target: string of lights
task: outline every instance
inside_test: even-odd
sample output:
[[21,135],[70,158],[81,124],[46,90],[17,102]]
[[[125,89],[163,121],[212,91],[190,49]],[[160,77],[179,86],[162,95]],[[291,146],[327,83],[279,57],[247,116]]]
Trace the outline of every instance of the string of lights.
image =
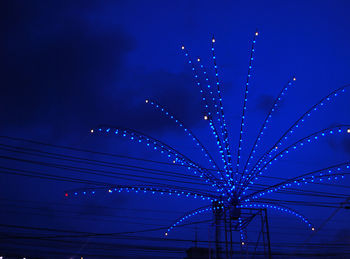
[[[248,171],[247,167],[249,167],[251,163],[250,162],[251,159],[253,159],[256,152],[256,150],[259,145],[259,143],[263,137],[266,130],[274,112],[277,110],[278,106],[281,101],[282,98],[286,93],[289,88],[293,86],[293,82],[297,80],[294,76],[283,88],[280,92],[277,97],[274,101],[272,106],[269,111],[259,131],[255,140],[252,148],[249,154],[244,167],[244,172],[247,173]],[[246,177],[242,177],[243,181]]]

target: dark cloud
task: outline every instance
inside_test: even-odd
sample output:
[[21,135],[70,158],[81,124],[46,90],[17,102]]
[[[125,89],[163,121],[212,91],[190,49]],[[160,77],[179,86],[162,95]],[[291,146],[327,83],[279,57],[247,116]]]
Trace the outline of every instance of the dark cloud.
[[199,96],[188,74],[178,74],[162,71],[144,72],[144,68],[130,68],[125,65],[125,55],[137,47],[135,40],[118,25],[113,23],[107,25],[102,15],[98,15],[98,8],[92,4],[84,4],[84,8],[76,4],[64,5],[40,2],[29,3],[8,2],[2,5],[2,26],[6,36],[6,41],[2,43],[2,49],[0,65],[3,72],[1,83],[0,109],[7,112],[2,114],[2,119],[7,127],[30,127],[37,131],[45,127],[53,139],[58,139],[68,134],[77,134],[101,123],[107,123],[132,127],[157,129],[167,126],[169,122],[144,105],[144,98],[150,97],[165,105],[181,119],[190,124],[194,122],[194,111],[200,119],[199,104],[193,95]]
[[270,95],[261,95],[258,99],[257,103],[256,104],[256,108],[261,111],[265,113],[268,113],[272,106],[274,102],[275,99],[276,98]]
[[[151,128],[161,128],[165,126],[171,125],[169,120],[168,120],[158,111],[145,104],[145,99],[149,98],[155,101],[164,107],[177,118],[190,126],[197,122],[200,117],[201,119],[200,96],[198,89],[194,86],[192,78],[189,74],[181,73],[172,73],[164,71],[157,71],[146,73],[140,71],[134,74],[133,81],[136,85],[124,92],[120,99],[123,99],[123,96],[133,96],[133,105],[128,104],[129,100],[124,100],[125,107],[129,107],[133,110],[127,116],[133,115],[134,117],[131,121],[126,118],[122,121],[129,124],[133,127]],[[125,117],[122,113],[121,116]]]
[[[118,211],[114,210],[111,210],[111,207],[101,205],[101,200],[87,200],[89,201],[84,200],[86,201],[81,201],[81,203],[77,206],[76,207],[77,211],[77,215],[86,216],[90,215],[93,216],[104,215],[109,216],[113,216]],[[124,206],[128,203],[130,199],[130,195],[122,194],[121,194],[114,196],[112,199],[109,197],[104,196],[103,198],[107,200],[112,204],[118,204],[119,208]]]
[[1,106],[8,111],[5,115],[8,122],[22,125],[24,122],[45,120],[58,119],[60,114],[74,113],[77,109],[81,112],[89,106],[94,107],[97,92],[102,88],[117,81],[119,73],[122,67],[123,57],[126,52],[134,48],[134,41],[119,27],[107,30],[97,22],[92,22],[83,14],[77,15],[72,7],[61,9],[54,6],[47,12],[40,12],[41,8],[33,3],[33,7],[27,6],[7,7],[8,14],[5,20],[8,26],[6,41],[2,47],[2,58],[1,65],[4,75],[1,79]]
[[[344,229],[338,230],[334,237],[331,241],[326,243],[324,247],[324,248],[320,250],[325,253],[324,258],[335,258],[344,259],[348,258],[348,256],[346,248],[350,242],[350,230],[346,228]],[[338,245],[332,248],[328,248],[330,244],[344,244],[344,246],[340,246]]]
[[[350,154],[350,138],[348,133],[347,135],[343,136],[338,136],[334,135],[330,137],[327,138],[327,143],[334,151],[343,152],[349,154]],[[342,125],[342,123],[333,123],[328,126],[329,127],[337,127],[338,125]]]
[[343,137],[338,137],[330,138],[328,142],[329,145],[333,150],[343,152],[349,154],[350,154],[350,138],[347,136]]
[[343,145],[343,148],[346,153],[350,154],[350,138],[344,138],[343,143],[342,141]]

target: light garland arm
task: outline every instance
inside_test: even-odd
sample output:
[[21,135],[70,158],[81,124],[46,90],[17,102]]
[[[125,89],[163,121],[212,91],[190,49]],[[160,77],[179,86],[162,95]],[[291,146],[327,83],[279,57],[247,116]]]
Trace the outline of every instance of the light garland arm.
[[266,208],[273,209],[278,211],[287,213],[292,215],[298,218],[302,221],[313,231],[315,231],[315,228],[306,217],[302,215],[294,210],[288,207],[284,206],[282,206],[272,203],[266,204],[268,203],[261,203],[255,202],[257,203],[250,203],[238,205],[236,205],[240,208]]
[[292,125],[272,146],[257,162],[254,166],[253,170],[263,162],[264,158],[268,154],[272,153],[275,149],[283,144],[283,141],[287,139],[289,135],[294,133],[294,128],[298,128],[302,122],[303,123],[307,118],[311,116],[311,113],[317,110],[319,106],[323,106],[327,102],[328,102],[333,98],[338,96],[339,94],[344,93],[346,88],[350,87],[350,84],[343,86],[335,90],[326,96],[324,97],[310,108],[301,116]]
[[[192,217],[197,215],[200,214],[207,212],[211,212],[213,209],[211,205],[209,206],[205,206],[194,210],[187,213],[181,217],[176,220],[172,225],[168,227],[167,232],[166,230],[165,235],[166,237],[169,233],[171,231],[180,224]],[[218,207],[219,210],[222,207]]]
[[292,86],[292,84],[296,79],[294,76],[283,88],[278,95],[274,101],[274,102],[262,125],[258,134],[255,140],[252,148],[249,155],[244,167],[244,171],[248,173],[248,168],[250,164],[250,160],[254,158],[254,154],[256,153],[256,147],[257,149],[259,143],[263,137],[264,132],[267,128],[268,123],[269,123],[273,113],[275,112],[282,98],[285,94],[288,89]]
[[244,202],[248,202],[252,200],[259,199],[263,196],[280,190],[284,190],[294,185],[299,186],[302,184],[321,182],[324,180],[330,180],[333,178],[337,181],[338,177],[343,178],[345,174],[350,174],[343,171],[350,169],[350,162],[345,162],[347,163],[343,163],[324,168],[318,170],[303,174],[299,176],[283,181],[282,182],[268,187],[262,190],[257,191],[243,198]]
[[182,154],[178,151],[166,144],[158,140],[144,134],[131,129],[115,127],[105,126],[101,126],[96,129],[91,130],[91,133],[99,132],[112,133],[126,137],[130,138],[131,140],[136,141],[140,143],[144,143],[148,146],[153,148],[153,149],[158,151],[162,154],[166,155],[169,158],[174,160],[172,161],[178,162],[182,165],[186,166],[188,170],[192,171],[195,174],[199,173],[199,178],[204,178],[206,182],[211,184],[214,188],[221,188],[221,182],[214,176],[209,171],[205,170],[201,167]]
[[267,155],[267,158],[271,158],[270,159],[263,162],[263,165],[259,166],[256,170],[252,170],[252,171],[248,176],[248,177],[245,189],[247,189],[247,188],[249,184],[253,184],[252,179],[253,181],[253,178],[257,179],[257,176],[262,174],[263,170],[267,170],[270,165],[274,162],[281,158],[282,158],[291,151],[295,150],[300,147],[302,147],[306,144],[315,141],[319,140],[319,138],[323,137],[337,133],[347,133],[347,131],[350,126],[350,125],[340,125],[338,126],[332,127],[321,130],[307,136],[290,145],[284,149],[274,156],[272,156],[273,154],[271,153]]
[[253,59],[254,61],[253,55],[255,51],[256,36],[257,37],[258,36],[258,32],[255,32],[251,49],[249,64],[248,68],[248,72],[246,80],[245,88],[244,101],[242,112],[240,130],[238,147],[237,156],[236,172],[237,171],[238,173],[239,169],[241,156],[243,137],[243,129],[245,125],[244,123],[245,121],[245,114],[247,106],[247,102],[248,92],[249,83],[251,75],[252,65]]
[[108,187],[88,188],[82,188],[66,191],[65,194],[66,197],[85,196],[94,196],[97,192],[104,193],[110,193],[110,194],[114,193],[129,192],[139,193],[162,194],[160,195],[166,194],[176,196],[187,197],[191,197],[197,199],[207,200],[212,202],[217,200],[219,198],[212,194],[206,192],[177,187],[167,186],[140,185],[136,185],[132,186],[128,185],[112,185]]
[[183,122],[178,119],[173,115],[165,108],[154,101],[148,99],[147,98],[146,103],[151,105],[161,112],[166,116],[172,120],[182,129],[183,129],[186,134],[192,139],[196,146],[200,148],[204,155],[212,165],[214,169],[217,169],[219,174],[221,172],[213,157],[212,156],[206,148],[201,142],[190,129],[185,126]]
[[218,123],[219,123],[223,139],[224,149],[226,156],[227,161],[225,170],[228,171],[229,177],[233,179],[232,158],[232,154],[231,154],[229,138],[224,112],[222,100],[221,90],[217,63],[216,61],[215,46],[216,41],[213,35],[211,43],[212,57],[214,65],[215,76],[216,80],[217,92],[218,98],[216,106],[216,111]]
[[204,103],[204,109],[206,114],[205,117],[208,121],[213,134],[216,140],[216,143],[219,149],[219,152],[222,158],[225,168],[228,166],[227,162],[226,153],[224,147],[224,140],[220,138],[222,134],[219,133],[213,119],[213,115],[210,110],[207,98],[203,87],[199,79],[199,77],[193,61],[190,56],[188,50],[183,46],[182,45],[182,50],[183,50],[188,60],[188,62],[191,66],[193,74],[196,84],[199,88],[201,95],[202,100]]

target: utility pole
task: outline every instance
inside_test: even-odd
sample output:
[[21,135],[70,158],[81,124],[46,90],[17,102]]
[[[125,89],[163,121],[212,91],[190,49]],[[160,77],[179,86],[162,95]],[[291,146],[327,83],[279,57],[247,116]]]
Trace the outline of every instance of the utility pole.
[[219,205],[218,207],[216,203],[213,204],[213,205],[215,209],[212,211],[214,211],[214,215],[215,233],[216,253],[216,259],[221,259],[222,257],[222,235],[221,231],[223,218],[223,211]]

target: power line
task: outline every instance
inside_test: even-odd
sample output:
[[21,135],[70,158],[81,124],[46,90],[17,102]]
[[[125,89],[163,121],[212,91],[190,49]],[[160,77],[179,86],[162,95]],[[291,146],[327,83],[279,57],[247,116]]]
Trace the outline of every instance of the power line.
[[[0,136],[0,138],[30,143],[38,145],[56,148],[87,153],[106,156],[126,159],[135,160],[146,162],[159,164],[166,165],[173,167],[182,167],[187,168],[187,166],[176,163],[172,163],[159,161],[135,157],[116,154],[109,153],[105,152],[101,152],[84,149],[66,146],[47,143],[33,140],[8,136]],[[69,157],[77,159],[95,162],[105,164],[113,165],[117,165],[137,168],[136,166],[103,161],[93,159],[89,159],[73,156],[64,155],[45,151],[35,150],[35,152],[44,153],[65,157]],[[262,175],[261,178],[264,178],[280,180],[288,180],[288,178],[276,177],[274,176]],[[31,150],[27,148],[15,146],[0,144],[1,145],[10,147],[18,149]],[[221,171],[215,169],[202,167],[202,169],[209,171]],[[340,185],[336,185],[343,188],[350,188],[350,186]],[[335,186],[330,184],[324,183],[314,183],[321,185],[328,185]],[[175,172],[161,170],[158,172],[164,172],[175,173]],[[141,168],[142,169],[146,169],[155,170],[152,168]],[[187,176],[197,179],[199,179],[193,176]]]

